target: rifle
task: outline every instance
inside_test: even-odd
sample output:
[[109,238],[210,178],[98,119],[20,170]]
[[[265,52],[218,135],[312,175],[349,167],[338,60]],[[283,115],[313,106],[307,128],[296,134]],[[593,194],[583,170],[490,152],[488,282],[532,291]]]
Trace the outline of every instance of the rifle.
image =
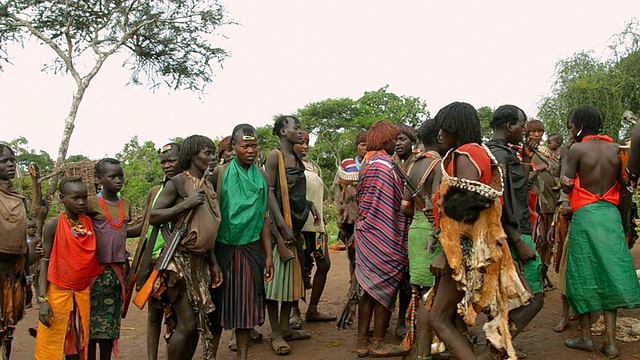
[[[182,224],[179,228],[174,229],[168,242],[166,242],[164,251],[161,253],[155,266],[149,277],[142,287],[135,296],[133,303],[141,310],[143,309],[152,293],[154,292],[154,286],[157,280],[160,276],[167,268],[176,250],[178,245],[187,232],[192,217],[196,208],[191,208]],[[207,169],[200,180],[196,185],[196,189],[202,186],[207,176],[211,175],[211,172]]]

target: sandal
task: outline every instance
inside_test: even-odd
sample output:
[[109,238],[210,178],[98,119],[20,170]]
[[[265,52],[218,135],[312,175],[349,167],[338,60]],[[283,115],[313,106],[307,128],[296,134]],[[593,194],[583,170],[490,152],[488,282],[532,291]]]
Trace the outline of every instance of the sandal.
[[359,358],[365,357],[369,357],[370,343],[370,338],[368,337],[358,337],[357,340],[356,353]]
[[302,331],[293,331],[292,329],[291,333],[287,334],[283,334],[283,336],[284,340],[289,341],[304,340],[309,339],[311,338],[311,334],[310,332]]
[[279,355],[287,355],[289,354],[291,349],[287,342],[282,339],[273,339],[272,337],[271,342],[271,346],[274,352]]
[[374,338],[373,343],[369,351],[369,357],[375,358],[380,357],[396,357],[403,356],[407,355],[410,349],[406,349],[399,345],[385,343],[383,339]]
[[299,309],[294,309],[290,318],[289,323],[291,329],[294,330],[300,330],[302,327],[302,321]]
[[584,340],[580,338],[576,339],[568,339],[564,341],[565,346],[569,348],[574,349],[591,352],[595,352],[595,346],[592,340]]
[[407,329],[406,326],[398,326],[395,331],[395,335],[399,338],[404,339],[407,333]]
[[308,322],[329,322],[334,321],[338,318],[328,313],[317,312],[313,313],[307,312],[305,316],[305,321]]
[[237,347],[236,336],[235,330],[232,330],[232,336],[230,339],[228,347],[232,352],[236,352],[237,351]]
[[619,353],[619,351],[615,345],[611,344],[604,344],[600,347],[600,351],[608,358],[613,359],[618,357]]
[[256,341],[260,340],[263,338],[263,334],[262,334],[254,328],[253,327],[250,331],[249,336],[251,340]]

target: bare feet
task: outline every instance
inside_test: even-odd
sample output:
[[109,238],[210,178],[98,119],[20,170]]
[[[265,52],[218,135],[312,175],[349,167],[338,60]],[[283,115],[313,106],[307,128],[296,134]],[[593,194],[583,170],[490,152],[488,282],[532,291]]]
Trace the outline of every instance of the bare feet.
[[564,318],[564,316],[560,321],[557,326],[553,327],[553,330],[558,333],[563,332],[570,324],[568,318]]
[[574,349],[591,352],[594,352],[595,348],[594,344],[592,340],[585,340],[582,338],[579,338],[575,339],[569,339],[565,340],[565,346]]

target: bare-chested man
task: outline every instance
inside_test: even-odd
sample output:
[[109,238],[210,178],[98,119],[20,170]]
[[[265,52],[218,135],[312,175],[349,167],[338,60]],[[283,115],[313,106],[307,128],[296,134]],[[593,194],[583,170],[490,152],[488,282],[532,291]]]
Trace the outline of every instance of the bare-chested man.
[[580,338],[565,340],[565,346],[572,348],[592,352],[595,348],[590,329],[592,312],[604,310],[606,333],[604,343],[600,349],[608,358],[616,358],[619,352],[615,344],[615,333],[617,309],[640,307],[640,286],[637,280],[634,265],[625,238],[618,209],[621,167],[617,145],[613,144],[611,138],[598,134],[602,129],[602,118],[596,109],[586,104],[575,109],[569,114],[568,128],[577,142],[570,149],[565,172],[562,181],[562,189],[570,195],[570,202],[573,213],[568,242],[566,280],[566,297],[571,308],[580,315]]

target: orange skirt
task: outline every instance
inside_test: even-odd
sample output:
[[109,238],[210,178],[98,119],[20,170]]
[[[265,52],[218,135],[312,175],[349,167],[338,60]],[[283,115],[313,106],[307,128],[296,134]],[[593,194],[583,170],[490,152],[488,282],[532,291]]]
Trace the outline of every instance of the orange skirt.
[[[64,289],[50,282],[47,294],[49,303],[52,309],[53,315],[50,328],[39,322],[35,350],[35,360],[58,360],[69,354],[69,348],[78,348],[81,360],[86,360],[88,354],[90,307],[90,287],[80,291],[76,291]],[[77,347],[69,342],[78,342]]]

